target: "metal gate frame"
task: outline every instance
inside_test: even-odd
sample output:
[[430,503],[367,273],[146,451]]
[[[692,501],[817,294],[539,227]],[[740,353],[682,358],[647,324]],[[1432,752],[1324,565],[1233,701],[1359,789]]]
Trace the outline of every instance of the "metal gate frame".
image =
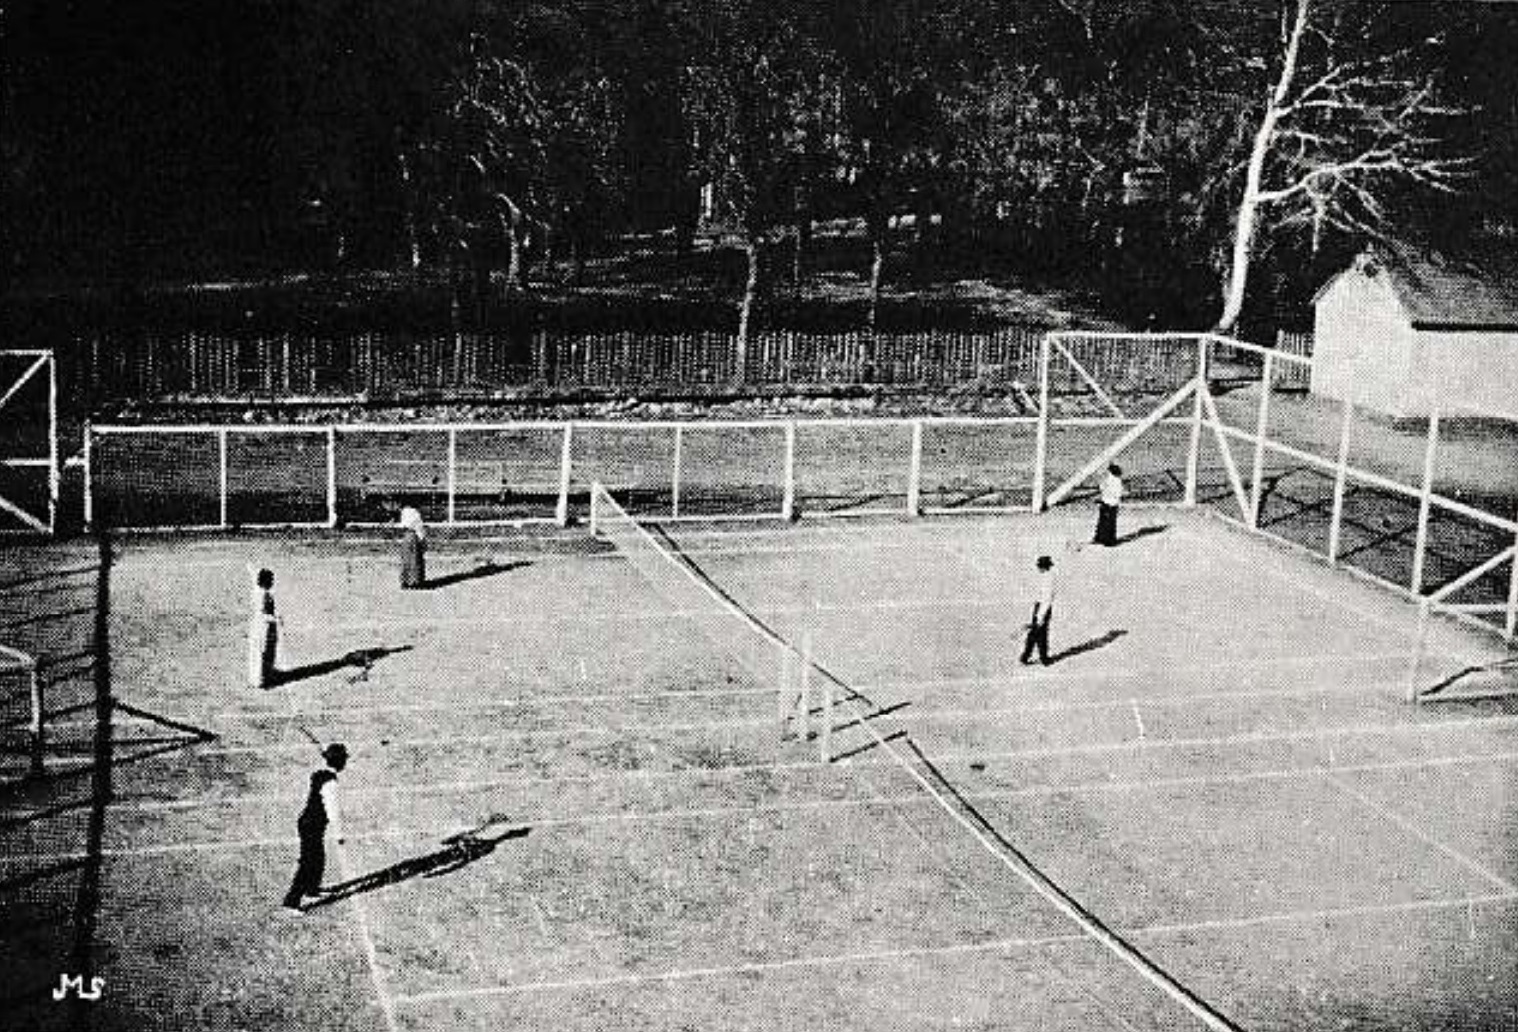
[[[24,524],[24,528],[0,529],[0,534],[8,535],[29,534],[55,534],[60,490],[60,473],[58,443],[58,393],[56,361],[52,350],[0,349],[0,358],[32,360],[24,371],[4,385],[0,398],[0,419],[4,418],[6,405],[30,382],[40,373],[45,372],[48,392],[48,449],[46,455],[12,455],[8,449],[0,457],[0,464],[7,468],[46,469],[48,480],[48,500],[45,518],[24,508],[13,500],[0,495],[0,510]],[[1,440],[10,435],[0,435]]]

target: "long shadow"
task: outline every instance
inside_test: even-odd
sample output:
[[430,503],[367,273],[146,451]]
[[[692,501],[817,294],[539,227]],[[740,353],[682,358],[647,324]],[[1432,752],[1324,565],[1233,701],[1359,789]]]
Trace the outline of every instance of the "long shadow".
[[266,689],[281,687],[349,668],[355,668],[367,674],[375,662],[388,656],[412,650],[412,645],[353,650],[337,658],[277,671]]
[[[1453,673],[1419,693],[1419,698],[1434,699],[1468,678],[1487,673],[1511,671],[1518,672],[1518,659],[1510,659],[1487,664],[1469,666]],[[1518,685],[1511,689],[1505,688],[1496,688],[1480,692],[1463,693],[1456,697],[1459,702],[1509,698],[1518,693]]]
[[491,561],[479,564],[471,569],[456,572],[439,577],[426,579],[420,586],[423,590],[437,590],[461,583],[489,577],[508,572],[532,565],[530,561],[522,560],[506,563],[498,563]]
[[1051,654],[1049,658],[1049,666],[1105,647],[1117,641],[1129,633],[1126,629],[1113,629],[1100,636],[1077,644]]
[[1170,528],[1170,524],[1161,523],[1145,525],[1115,538],[1115,546],[1120,546],[1132,543],[1147,537],[1158,535],[1167,532]]
[[524,837],[530,833],[531,827],[510,828],[496,835],[485,836],[479,833],[493,822],[487,822],[481,827],[442,839],[443,848],[421,856],[409,858],[387,867],[332,886],[317,900],[302,909],[311,910],[419,877],[439,877],[455,872],[492,854],[501,842]]

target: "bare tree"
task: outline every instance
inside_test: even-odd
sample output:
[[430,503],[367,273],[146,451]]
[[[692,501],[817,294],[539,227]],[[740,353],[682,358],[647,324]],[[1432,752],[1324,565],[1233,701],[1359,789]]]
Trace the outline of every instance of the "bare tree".
[[1218,332],[1231,332],[1240,318],[1251,264],[1264,226],[1309,223],[1318,234],[1325,225],[1375,237],[1384,234],[1387,192],[1399,182],[1450,192],[1467,169],[1467,160],[1450,154],[1434,130],[1439,119],[1455,113],[1439,103],[1434,74],[1419,70],[1418,53],[1438,45],[1436,37],[1366,55],[1365,24],[1349,18],[1341,5],[1319,5],[1313,0],[1296,0],[1282,12],[1280,65],[1252,140],[1235,221],[1230,262]]

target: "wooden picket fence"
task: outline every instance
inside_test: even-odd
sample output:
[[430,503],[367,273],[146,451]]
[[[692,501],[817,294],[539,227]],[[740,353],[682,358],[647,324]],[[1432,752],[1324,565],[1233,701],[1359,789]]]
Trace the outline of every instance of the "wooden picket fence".
[[429,398],[637,390],[708,393],[732,389],[833,387],[855,385],[937,388],[980,382],[1030,381],[1036,374],[1041,325],[1014,325],[981,332],[839,333],[759,332],[750,339],[744,373],[738,376],[736,337],[720,332],[642,332],[407,335],[402,333],[316,334],[101,333],[75,342],[65,360],[72,393],[98,401],[118,399],[214,399]]

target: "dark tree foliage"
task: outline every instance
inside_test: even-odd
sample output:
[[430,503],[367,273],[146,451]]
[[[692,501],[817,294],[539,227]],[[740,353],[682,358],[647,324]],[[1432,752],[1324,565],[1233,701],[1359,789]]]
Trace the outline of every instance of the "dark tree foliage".
[[[716,219],[751,255],[749,309],[763,252],[789,240],[793,281],[801,277],[813,222],[852,219],[870,251],[855,268],[878,289],[921,263],[1086,278],[1135,316],[1201,323],[1215,312],[1254,128],[1280,56],[1283,3],[1272,0],[788,0],[246,0],[216,4],[195,0],[19,0],[0,11],[0,207],[6,281],[133,283],[363,269],[458,271],[480,291],[530,289],[554,258],[561,274],[630,234],[664,233],[687,248],[696,233],[702,187],[711,187]],[[1320,5],[1354,11],[1373,31],[1343,34],[1366,57],[1441,36],[1435,61],[1443,104],[1465,113],[1439,126],[1439,154],[1470,159],[1454,194],[1389,182],[1373,195],[1382,230],[1456,248],[1479,236],[1511,241],[1518,218],[1518,13],[1512,5],[1433,0]],[[1301,293],[1322,267],[1364,240],[1354,225],[1314,219],[1265,227],[1251,304]],[[912,234],[893,231],[901,216],[916,216]]]

